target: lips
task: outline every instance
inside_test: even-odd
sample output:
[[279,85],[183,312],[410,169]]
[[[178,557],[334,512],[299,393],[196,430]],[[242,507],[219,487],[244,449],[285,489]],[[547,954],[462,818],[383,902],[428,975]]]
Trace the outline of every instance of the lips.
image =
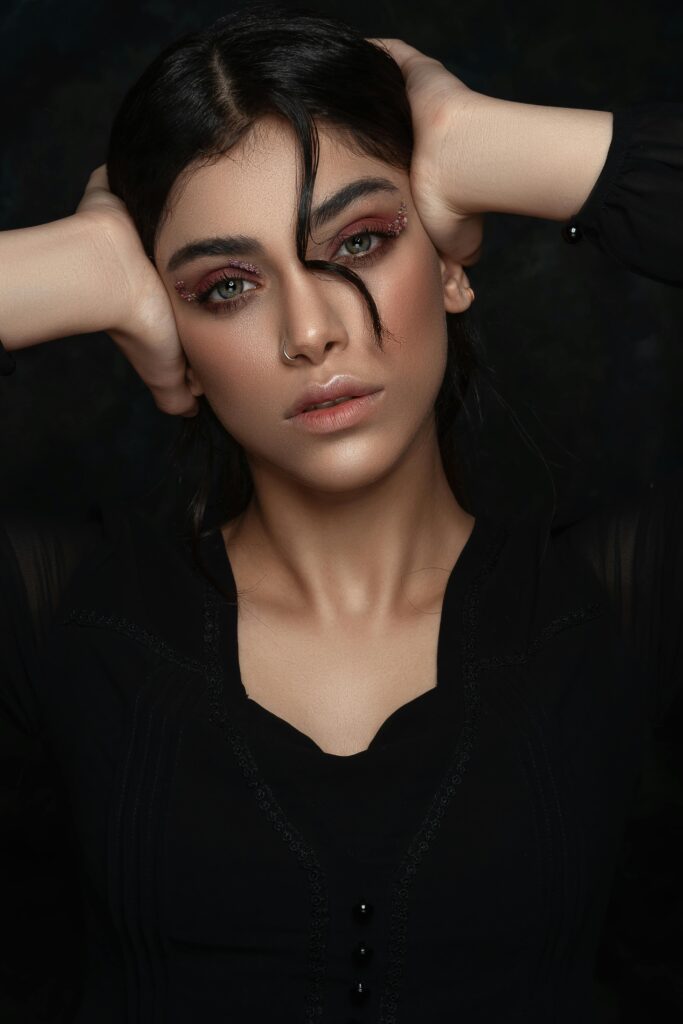
[[311,382],[289,409],[286,414],[286,418],[291,418],[301,412],[309,409],[314,406],[344,398],[355,398],[374,393],[382,389],[380,385],[364,381],[357,377],[349,375],[337,375],[324,384],[319,384]]
[[329,400],[328,402],[315,404],[307,407],[301,411],[305,412],[317,409],[330,408],[337,404],[341,404],[342,402],[359,396],[351,395],[346,395],[334,400]]

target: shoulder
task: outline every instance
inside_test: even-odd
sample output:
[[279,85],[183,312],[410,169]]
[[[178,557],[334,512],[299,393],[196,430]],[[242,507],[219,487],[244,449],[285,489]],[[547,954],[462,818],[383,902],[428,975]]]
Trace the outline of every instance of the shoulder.
[[159,651],[167,650],[193,657],[201,650],[209,584],[194,561],[189,541],[180,534],[169,520],[153,517],[135,506],[119,503],[102,506],[100,531],[64,591],[57,619],[59,624],[107,630],[144,640]]

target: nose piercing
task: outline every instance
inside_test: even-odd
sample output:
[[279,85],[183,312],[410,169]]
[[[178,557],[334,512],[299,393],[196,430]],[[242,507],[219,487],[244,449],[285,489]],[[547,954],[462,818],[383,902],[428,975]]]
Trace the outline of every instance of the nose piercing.
[[289,355],[285,346],[287,342],[283,341],[283,354],[285,358],[290,360],[290,362],[296,362],[296,355]]

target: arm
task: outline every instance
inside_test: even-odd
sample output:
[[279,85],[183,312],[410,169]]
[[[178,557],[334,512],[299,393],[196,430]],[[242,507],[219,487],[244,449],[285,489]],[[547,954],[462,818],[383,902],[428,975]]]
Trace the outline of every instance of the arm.
[[6,350],[11,351],[58,338],[104,330],[115,325],[120,313],[121,295],[126,286],[119,262],[115,257],[109,235],[95,219],[82,214],[74,215],[43,225],[0,232],[0,264],[3,268],[0,284],[0,337]]
[[612,138],[613,114],[606,111],[545,106],[508,101],[472,92],[445,136],[444,160],[452,170],[450,202],[468,212],[503,212],[560,221],[568,219],[578,212],[588,197],[603,168]]
[[414,200],[426,229],[439,253],[464,267],[476,262],[481,253],[482,219],[484,212],[500,212],[573,222],[563,234],[567,241],[578,241],[583,236],[627,270],[673,285],[683,285],[683,268],[678,211],[683,200],[683,102],[647,102],[619,108],[612,112],[535,105],[502,100],[471,90],[441,64],[400,40],[379,40],[403,71],[412,114],[415,143],[411,166],[411,185]]
[[564,220],[577,212],[591,191],[604,164],[612,137],[612,114],[608,112],[544,106],[502,100],[471,90],[440,63],[398,39],[373,40],[397,62],[404,76],[413,121],[414,149],[411,164],[411,188],[421,219],[438,252],[466,267],[480,259],[484,212],[502,212]]
[[[93,171],[76,214],[47,224],[0,233],[0,343],[7,352],[69,335],[107,331],[150,389],[159,408],[168,414],[195,415],[199,407],[186,382],[186,360],[177,332],[170,299],[153,263],[148,259],[134,225],[123,203],[109,191],[105,166]],[[11,365],[0,372],[11,372]]]
[[613,113],[518,104],[474,94],[459,124],[462,140],[460,156],[456,164],[456,185],[469,209],[483,208],[559,220],[570,220],[571,233],[563,231],[565,241],[579,241],[583,237],[626,270],[670,285],[683,286],[683,266],[679,211],[683,208],[683,103],[674,101],[645,102],[616,109]]

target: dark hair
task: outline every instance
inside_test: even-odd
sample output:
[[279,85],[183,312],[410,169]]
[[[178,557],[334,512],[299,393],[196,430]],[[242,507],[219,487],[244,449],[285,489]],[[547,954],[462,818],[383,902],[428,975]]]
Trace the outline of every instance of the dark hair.
[[[413,145],[411,114],[400,69],[388,53],[342,23],[315,15],[263,5],[222,17],[202,31],[186,35],[165,49],[148,67],[123,100],[112,127],[107,160],[110,189],[124,201],[140,235],[147,255],[153,260],[156,235],[166,214],[170,191],[183,171],[216,159],[233,147],[257,121],[267,115],[281,116],[292,125],[301,148],[301,177],[296,238],[298,257],[307,267],[339,274],[360,290],[369,310],[377,344],[382,347],[382,326],[374,301],[360,278],[345,265],[305,260],[311,200],[318,160],[317,123],[325,123],[340,131],[351,148],[408,171]],[[200,538],[212,527],[205,522],[212,493],[220,522],[240,515],[253,495],[253,483],[244,450],[223,427],[203,395],[198,416],[183,422],[173,458],[194,460],[203,453],[203,475],[186,508],[195,558]],[[435,405],[438,441],[448,483],[461,504],[466,502],[453,426],[477,370],[476,335],[467,324],[467,314],[448,315],[448,355],[444,378]]]

